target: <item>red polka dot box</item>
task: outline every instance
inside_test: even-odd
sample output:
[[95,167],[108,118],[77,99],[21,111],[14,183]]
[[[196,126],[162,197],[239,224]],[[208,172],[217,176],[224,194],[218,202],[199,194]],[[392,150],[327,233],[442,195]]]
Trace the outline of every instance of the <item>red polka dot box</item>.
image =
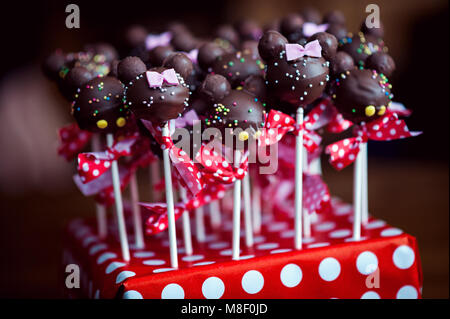
[[[262,232],[255,237],[255,244],[251,249],[241,245],[240,261],[233,261],[231,255],[231,212],[223,214],[225,220],[220,233],[207,228],[206,242],[200,244],[194,241],[194,255],[187,256],[179,240],[179,269],[170,268],[167,232],[148,238],[144,250],[131,249],[131,260],[127,264],[120,259],[120,245],[113,235],[105,240],[100,240],[96,235],[95,221],[75,220],[68,225],[65,239],[64,272],[68,264],[77,264],[80,270],[80,288],[64,288],[68,298],[123,298],[127,299],[180,298],[194,299],[211,298],[326,298],[389,298],[421,298],[422,274],[416,238],[372,217],[362,229],[361,241],[352,241],[352,206],[333,198],[331,211],[313,224],[311,236],[303,239],[304,246],[302,250],[293,250],[294,224],[290,216],[264,214]],[[118,233],[111,228],[109,234]]]

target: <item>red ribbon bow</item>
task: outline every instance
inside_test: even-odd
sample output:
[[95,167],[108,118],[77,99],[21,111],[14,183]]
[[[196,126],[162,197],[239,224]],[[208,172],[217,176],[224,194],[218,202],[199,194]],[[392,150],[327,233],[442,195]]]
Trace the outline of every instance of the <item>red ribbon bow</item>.
[[181,178],[180,182],[194,195],[198,193],[203,189],[204,185],[201,174],[198,168],[190,158],[186,152],[175,146],[171,137],[162,136],[162,132],[161,127],[155,127],[150,121],[142,120],[142,122],[161,146],[162,149],[169,149],[169,154],[172,164],[177,170]]
[[310,152],[313,152],[320,144],[322,137],[313,131],[328,123],[328,119],[325,115],[326,105],[322,103],[312,109],[310,113],[305,117],[302,126],[298,126],[293,118],[288,115],[276,110],[271,110],[268,115],[265,122],[265,130],[263,130],[259,140],[259,146],[263,147],[278,142],[287,133],[293,131],[295,135],[299,134],[300,130],[303,130],[304,147]]
[[[205,205],[213,201],[225,197],[225,185],[215,184],[206,187],[194,197],[190,198],[188,201],[179,203],[175,206],[174,214],[176,220],[185,212]],[[154,235],[168,228],[168,223],[167,204],[163,203],[141,203],[139,204],[151,213],[146,222],[146,228],[145,230],[147,235]]]
[[133,136],[124,139],[118,142],[115,142],[113,146],[109,148],[102,152],[82,153],[78,155],[78,173],[82,182],[83,183],[87,183],[99,177],[104,173],[109,170],[113,161],[123,156],[127,156],[132,154],[131,148],[136,141],[137,137]]
[[369,123],[359,126],[354,137],[348,138],[337,142],[327,146],[325,152],[330,155],[330,164],[336,169],[340,170],[354,162],[359,152],[361,143],[365,143],[369,140],[382,141],[388,141],[396,139],[401,139],[416,136],[421,134],[421,132],[410,132],[404,121],[399,119],[397,114],[393,113],[389,113]]
[[209,147],[202,144],[196,156],[196,160],[202,166],[201,170],[203,177],[206,182],[229,184],[233,183],[237,179],[243,179],[247,172],[248,166],[248,158],[246,155],[241,157],[241,160],[237,167],[228,162],[223,155],[218,153]]
[[81,151],[86,145],[90,140],[92,133],[80,129],[76,123],[72,123],[63,127],[59,129],[58,134],[60,142],[58,149],[58,154],[63,157],[68,161],[70,161],[75,158],[76,154],[80,153]]

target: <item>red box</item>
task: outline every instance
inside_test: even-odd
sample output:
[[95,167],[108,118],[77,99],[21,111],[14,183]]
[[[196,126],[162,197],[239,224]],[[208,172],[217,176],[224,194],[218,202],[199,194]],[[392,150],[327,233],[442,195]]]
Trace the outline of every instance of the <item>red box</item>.
[[[95,234],[95,221],[75,220],[68,225],[65,238],[64,267],[68,264],[76,264],[80,266],[81,288],[64,289],[69,297],[112,298],[306,298],[421,298],[422,274],[416,238],[373,218],[362,229],[362,241],[352,241],[352,206],[333,199],[332,213],[321,216],[321,220],[312,225],[312,237],[304,239],[304,249],[299,251],[293,250],[293,218],[280,214],[274,215],[264,214],[261,234],[256,236],[254,248],[245,248],[245,238],[241,237],[242,260],[236,261],[231,260],[231,227],[230,214],[223,214],[224,223],[221,232],[214,232],[208,228],[207,243],[194,243],[194,253],[191,257],[184,254],[181,229],[177,229],[179,248],[179,270],[170,269],[167,232],[146,239],[146,250],[131,250],[131,261],[127,263],[121,261],[118,241],[114,235],[101,242]],[[132,229],[128,228],[130,243]],[[110,234],[118,233],[111,227]]]

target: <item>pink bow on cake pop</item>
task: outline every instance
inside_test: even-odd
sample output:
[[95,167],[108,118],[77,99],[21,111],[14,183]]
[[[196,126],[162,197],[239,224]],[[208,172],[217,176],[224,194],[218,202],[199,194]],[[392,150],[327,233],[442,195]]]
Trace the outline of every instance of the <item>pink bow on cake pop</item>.
[[187,126],[192,126],[197,119],[198,122],[199,118],[195,110],[193,109],[192,109],[187,112],[181,117],[178,117],[175,121],[175,127],[178,128],[183,128]]
[[297,59],[304,56],[317,57],[321,57],[321,51],[322,49],[318,40],[315,40],[308,43],[303,47],[302,45],[298,44],[293,44],[289,43],[285,45],[286,55],[287,61],[289,61]]
[[403,120],[398,119],[398,115],[394,113],[389,113],[367,124],[364,124],[358,127],[355,133],[356,136],[342,140],[327,146],[325,152],[330,155],[330,164],[336,169],[340,170],[354,162],[360,150],[360,145],[370,140],[381,141],[388,141],[397,139],[401,139],[409,137],[413,137],[421,134],[423,132],[414,132],[410,131]]
[[147,50],[151,50],[156,47],[159,46],[165,46],[169,44],[172,38],[172,33],[170,32],[164,32],[160,34],[151,34],[147,36],[145,41],[146,47]]
[[301,129],[304,133],[304,146],[309,152],[313,152],[319,145],[322,138],[314,130],[326,125],[330,120],[329,116],[325,113],[326,109],[326,105],[323,102],[314,107],[311,111],[304,119],[303,125],[299,127],[293,118],[279,111],[271,110],[268,115],[265,122],[265,126],[259,139],[259,146],[263,147],[269,145],[273,144],[281,140],[284,135],[289,132],[294,132],[297,136]]
[[[188,201],[179,203],[175,205],[175,220],[177,220],[184,212],[192,210],[205,205],[211,202],[224,197],[225,193],[225,186],[220,184],[213,184],[206,187],[194,197],[190,198]],[[154,235],[168,228],[168,224],[167,203],[141,203],[139,204],[151,213],[146,222],[145,231],[147,235]]]
[[147,71],[146,74],[147,79],[148,83],[151,88],[160,87],[161,87],[164,82],[170,85],[178,85],[179,83],[175,70],[172,68],[170,69],[165,70],[161,73],[160,73],[153,71]]
[[63,157],[68,161],[70,161],[75,158],[76,154],[80,153],[81,151],[86,145],[90,140],[92,133],[80,129],[76,123],[72,123],[61,128],[58,133],[60,144],[58,148],[58,154]]
[[241,161],[238,165],[238,167],[228,162],[225,157],[205,145],[202,145],[195,158],[198,163],[202,166],[201,170],[203,177],[206,182],[227,184],[231,184],[238,179],[243,179],[247,173],[248,165],[248,156],[241,156]]
[[123,156],[132,155],[131,148],[138,138],[136,136],[132,136],[115,143],[113,146],[102,152],[98,152],[82,153],[78,155],[78,173],[82,183],[87,183],[99,177],[104,173],[109,170],[113,161],[118,159]]
[[314,23],[309,22],[305,22],[302,26],[302,30],[303,34],[305,37],[309,37],[317,33],[321,32],[325,32],[328,28],[329,24],[322,24],[318,25]]

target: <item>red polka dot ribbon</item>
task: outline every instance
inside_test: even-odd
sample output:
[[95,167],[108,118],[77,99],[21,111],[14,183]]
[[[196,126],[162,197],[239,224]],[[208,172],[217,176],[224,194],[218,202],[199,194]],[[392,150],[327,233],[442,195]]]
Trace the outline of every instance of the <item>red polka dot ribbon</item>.
[[82,153],[78,155],[78,173],[82,183],[87,183],[99,177],[104,173],[109,170],[113,161],[118,159],[123,156],[127,156],[132,154],[131,149],[137,138],[135,135],[131,137],[128,137],[118,142],[117,141],[109,148],[102,152],[98,152]]
[[228,161],[225,157],[206,145],[202,145],[199,150],[195,158],[200,165],[202,174],[205,182],[214,183],[231,184],[237,179],[243,179],[247,173],[248,165],[248,157],[245,155],[241,157],[241,161],[236,166]]
[[358,126],[355,137],[348,138],[337,142],[327,146],[325,152],[330,155],[330,164],[336,169],[340,170],[354,162],[359,152],[361,143],[365,143],[369,140],[382,141],[387,141],[416,136],[421,134],[421,132],[410,132],[404,121],[399,119],[397,113],[389,113],[365,125]]
[[276,110],[271,110],[268,115],[265,122],[265,126],[259,139],[259,146],[262,147],[276,143],[281,140],[284,135],[289,132],[294,132],[295,135],[298,135],[299,131],[303,130],[304,147],[310,152],[313,152],[320,144],[322,138],[314,131],[326,124],[329,120],[325,113],[326,109],[326,105],[324,103],[320,103],[311,110],[311,111],[304,119],[303,125],[299,127],[294,119],[288,115]]
[[200,171],[185,151],[175,146],[171,137],[172,136],[162,136],[162,130],[160,126],[155,126],[149,121],[141,120],[144,125],[150,132],[155,139],[160,145],[162,150],[167,149],[169,150],[169,154],[172,164],[178,172],[178,177],[182,177],[179,180],[181,184],[189,190],[193,196],[203,190],[204,185]]
[[340,133],[346,130],[352,126],[353,126],[353,122],[350,121],[345,119],[344,118],[341,113],[338,112],[335,106],[330,103],[329,103],[328,107],[331,114],[331,119],[327,126],[326,125],[326,130],[331,133],[336,133],[334,134]]
[[60,145],[58,147],[58,154],[63,157],[68,161],[73,160],[77,154],[81,152],[81,151],[91,139],[92,133],[80,129],[76,123],[72,123],[61,128],[58,133]]
[[[202,189],[195,197],[192,197],[185,202],[182,202],[175,205],[175,220],[177,220],[183,213],[205,205],[215,200],[223,198],[225,194],[225,186],[220,184],[211,184]],[[167,229],[168,225],[167,203],[141,203],[139,204],[150,212],[150,216],[147,218],[145,231],[147,235],[154,235]]]

